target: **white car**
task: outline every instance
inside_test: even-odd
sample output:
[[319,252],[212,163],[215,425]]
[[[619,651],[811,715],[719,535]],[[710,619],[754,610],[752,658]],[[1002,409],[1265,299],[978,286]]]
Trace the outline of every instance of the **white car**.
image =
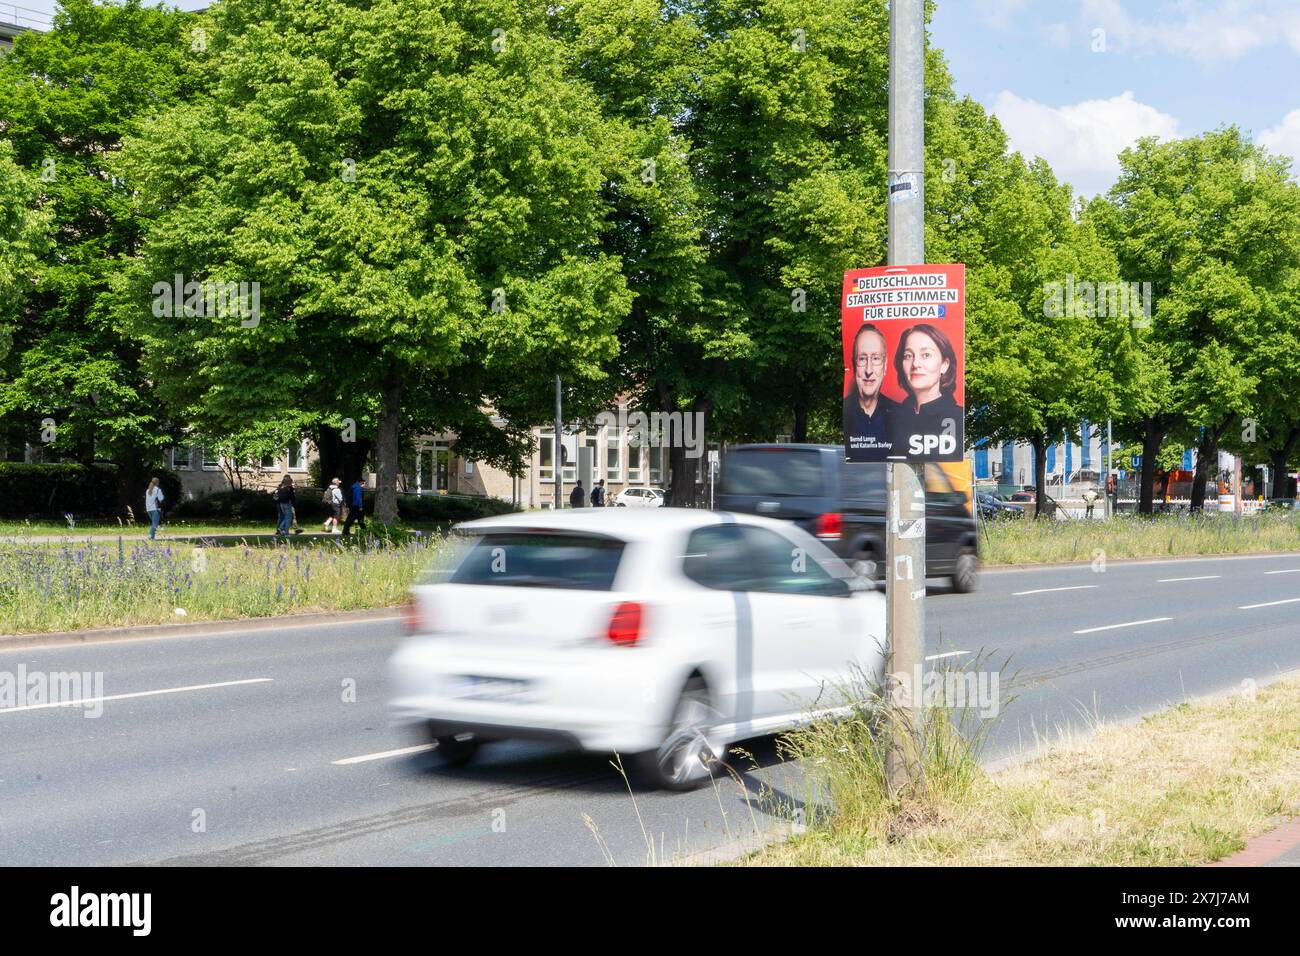
[[662,507],[665,499],[664,492],[660,489],[645,487],[634,487],[625,489],[614,498],[614,507]]
[[406,614],[410,637],[397,648],[389,663],[390,713],[395,724],[422,727],[446,764],[464,763],[486,742],[514,738],[550,739],[591,751],[618,752],[658,786],[687,790],[712,776],[731,742],[786,730],[811,718],[845,711],[842,690],[865,679],[878,685],[883,675],[884,597],[812,536],[790,524],[761,517],[676,508],[649,516],[633,510],[576,509],[492,517],[459,525],[454,556],[431,567],[412,591]]

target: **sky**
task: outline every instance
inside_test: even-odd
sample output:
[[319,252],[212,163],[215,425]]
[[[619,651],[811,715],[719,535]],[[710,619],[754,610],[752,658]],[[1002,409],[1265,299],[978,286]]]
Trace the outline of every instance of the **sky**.
[[[1142,135],[1176,138],[1235,123],[1269,150],[1300,159],[1300,0],[936,0],[930,40],[945,52],[957,91],[976,99],[1000,119],[1015,150],[1049,160],[1057,175],[1088,196],[1106,190],[1118,175],[1117,153]],[[55,0],[0,0],[0,10],[15,5],[50,15]],[[180,0],[175,5],[187,10],[206,6],[209,0]]]
[[1237,125],[1268,150],[1300,159],[1300,0],[938,0],[931,26],[931,43],[945,51],[957,93],[971,95],[1000,119],[1015,150],[1047,159],[1058,175],[1086,196],[1106,190],[1118,174],[1117,153],[1143,135],[1165,139],[1194,135],[1226,125]]

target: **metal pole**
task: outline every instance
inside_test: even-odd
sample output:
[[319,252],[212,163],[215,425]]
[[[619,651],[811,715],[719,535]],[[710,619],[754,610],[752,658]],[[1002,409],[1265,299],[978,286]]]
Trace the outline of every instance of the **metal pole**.
[[[887,672],[895,733],[886,761],[887,782],[891,795],[898,796],[911,785],[922,785],[919,732],[921,728],[920,687],[924,655],[926,558],[924,465],[892,462],[888,467],[888,520],[886,542],[886,607]],[[890,54],[888,176],[888,265],[924,264],[924,0],[890,0]],[[921,521],[921,535],[900,537],[900,522]]]
[[553,465],[555,484],[555,510],[563,508],[562,445],[562,414],[561,377],[557,374],[555,378],[555,412],[553,454]]

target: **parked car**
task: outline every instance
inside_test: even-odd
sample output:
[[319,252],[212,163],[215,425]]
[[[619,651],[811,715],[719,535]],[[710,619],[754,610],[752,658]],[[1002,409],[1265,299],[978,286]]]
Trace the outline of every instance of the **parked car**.
[[809,719],[845,712],[841,689],[865,678],[878,685],[883,678],[884,598],[817,539],[785,521],[691,509],[666,509],[655,516],[595,509],[501,515],[456,526],[456,545],[413,586],[405,617],[411,636],[393,653],[387,669],[393,722],[419,726],[434,743],[434,753],[449,765],[464,763],[485,743],[512,738],[550,739],[595,752],[616,752],[656,786],[688,790],[711,777],[732,741],[784,731]]
[[1010,504],[989,493],[979,493],[977,497],[977,504],[981,518],[985,520],[999,520],[1021,518],[1025,515],[1023,508]]
[[[754,444],[730,448],[722,461],[717,507],[723,510],[763,515],[788,520],[823,541],[833,552],[865,574],[883,580],[885,553],[885,464],[845,462],[842,445]],[[926,565],[928,577],[950,577],[956,591],[974,591],[978,582],[977,529],[965,493],[954,488],[945,473],[938,465],[926,466]]]
[[658,488],[638,487],[626,488],[614,498],[614,506],[619,507],[662,507],[665,497],[664,492]]

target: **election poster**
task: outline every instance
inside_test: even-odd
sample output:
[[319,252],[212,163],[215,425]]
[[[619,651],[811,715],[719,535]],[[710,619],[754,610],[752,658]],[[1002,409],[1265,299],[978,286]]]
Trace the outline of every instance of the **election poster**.
[[964,348],[965,264],[920,264],[855,269],[845,272],[842,292],[843,412],[846,460],[857,462],[957,462],[964,457]]

